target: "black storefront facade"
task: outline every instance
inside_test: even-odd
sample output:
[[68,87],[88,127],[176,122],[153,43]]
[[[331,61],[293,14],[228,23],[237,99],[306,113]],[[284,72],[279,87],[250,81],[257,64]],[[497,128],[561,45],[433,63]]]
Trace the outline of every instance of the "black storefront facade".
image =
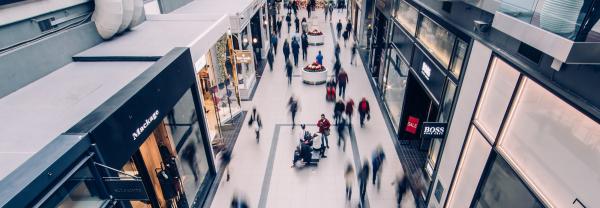
[[3,205],[7,207],[48,207],[71,206],[96,207],[201,207],[216,175],[207,130],[194,75],[194,71],[189,49],[176,47],[71,128],[54,140],[17,170],[24,173],[19,177],[27,179],[13,182],[15,194]]
[[[393,14],[388,18],[387,11],[380,7],[376,8],[382,26],[385,26],[386,33],[379,37],[373,36],[373,42],[382,42],[380,57],[371,56],[375,59],[370,61],[371,73],[378,71],[374,78],[381,99],[387,111],[388,117],[394,128],[394,132],[401,144],[407,145],[424,153],[421,163],[417,164],[422,171],[426,185],[423,195],[423,199],[428,199],[433,187],[432,180],[436,173],[440,154],[445,142],[445,136],[438,138],[422,138],[423,123],[428,122],[445,123],[448,127],[452,116],[456,97],[460,88],[462,71],[465,66],[467,54],[470,47],[471,37],[436,16],[408,1],[400,0],[395,2]],[[372,48],[373,54],[377,54],[376,49]]]

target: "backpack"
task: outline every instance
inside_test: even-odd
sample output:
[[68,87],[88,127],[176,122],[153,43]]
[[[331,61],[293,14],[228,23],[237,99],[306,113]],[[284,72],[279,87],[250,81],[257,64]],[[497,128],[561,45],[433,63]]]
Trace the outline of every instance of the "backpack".
[[311,136],[309,131],[305,131],[304,134],[303,138],[304,140],[308,140],[312,139],[312,136]]
[[362,109],[360,110],[366,111],[367,109],[367,102],[363,102],[365,101],[361,102],[360,108]]

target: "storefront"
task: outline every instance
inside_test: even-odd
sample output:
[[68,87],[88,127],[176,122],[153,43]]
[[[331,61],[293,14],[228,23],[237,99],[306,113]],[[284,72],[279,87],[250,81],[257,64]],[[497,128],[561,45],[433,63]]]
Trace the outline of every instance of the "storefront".
[[189,49],[183,48],[176,48],[150,66],[113,94],[104,102],[38,153],[10,177],[20,177],[14,174],[24,169],[29,182],[20,186],[21,180],[11,180],[16,194],[9,196],[10,201],[3,203],[9,207],[115,207],[198,207],[202,205],[216,174],[200,99],[195,79],[193,65]]
[[448,25],[439,23],[441,20],[433,20],[425,13],[419,12],[418,8],[404,1],[398,1],[396,5],[395,14],[389,18],[383,13],[391,11],[380,9],[381,5],[376,10],[376,28],[382,27],[386,30],[380,39],[377,31],[373,37],[374,44],[382,40],[381,52],[372,47],[372,54],[382,54],[378,57],[372,55],[371,66],[372,70],[380,70],[377,81],[382,84],[379,89],[389,117],[401,144],[410,144],[410,147],[426,152],[424,163],[417,165],[423,169],[426,186],[422,193],[423,199],[427,199],[430,193],[430,189],[438,164],[440,150],[443,149],[445,135],[423,138],[424,123],[437,123],[448,128],[457,92],[460,87],[461,74],[469,45],[470,37]]
[[232,77],[231,65],[226,58],[227,36],[223,35],[212,48],[195,63],[195,67],[199,88],[205,111],[209,133],[211,141],[216,138],[220,138],[222,125],[226,123],[236,116],[241,112],[240,102],[235,94],[236,90],[231,81]]

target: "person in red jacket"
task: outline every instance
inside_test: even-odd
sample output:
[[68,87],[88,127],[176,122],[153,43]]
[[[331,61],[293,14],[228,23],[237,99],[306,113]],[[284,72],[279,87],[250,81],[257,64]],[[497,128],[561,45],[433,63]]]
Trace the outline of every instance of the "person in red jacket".
[[354,108],[354,101],[351,99],[349,99],[346,104],[345,109],[345,113],[348,119],[348,124],[350,128],[352,123],[353,122],[351,122],[353,114]]
[[321,114],[321,118],[317,123],[318,128],[319,126],[319,134],[320,132],[322,136],[321,137],[322,144],[325,145],[326,148],[329,148],[328,141],[328,137],[330,130],[331,125],[329,121],[326,119],[324,114]]
[[360,123],[361,127],[364,127],[364,121],[366,116],[368,120],[370,117],[370,107],[368,102],[364,96],[360,102],[359,101],[358,108],[360,119]]

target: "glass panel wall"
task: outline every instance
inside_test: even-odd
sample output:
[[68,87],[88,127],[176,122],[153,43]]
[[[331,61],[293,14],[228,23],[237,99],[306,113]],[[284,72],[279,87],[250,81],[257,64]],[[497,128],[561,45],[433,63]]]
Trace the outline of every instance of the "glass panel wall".
[[489,136],[490,142],[493,143],[500,128],[501,123],[504,117],[505,112],[508,107],[511,98],[517,83],[519,76],[519,72],[500,59],[494,58],[491,64],[485,87],[482,94],[478,109],[475,116],[475,121],[485,134]]
[[459,79],[460,77],[461,72],[463,63],[465,58],[468,46],[466,42],[459,39],[458,39],[454,54],[453,55],[453,59],[451,67],[450,66],[450,71],[455,78]]
[[440,117],[439,121],[442,122],[449,122],[450,113],[451,113],[455,94],[456,90],[457,87],[455,83],[448,79],[444,97],[443,101],[442,112],[440,115]]
[[417,36],[418,39],[435,58],[441,63],[444,68],[448,68],[456,36],[427,17],[423,16]]
[[526,177],[533,190],[540,193],[552,207],[571,207],[573,202],[577,198],[588,207],[600,207],[600,200],[597,189],[600,185],[600,163],[600,124],[585,115],[535,82],[525,78],[515,100],[509,117],[499,140],[498,145],[510,163]]
[[540,208],[544,207],[540,201],[529,190],[526,186],[503,158],[496,154],[491,161],[491,166],[485,175],[480,188],[474,197],[472,207],[481,208],[499,207],[522,208]]
[[75,207],[101,207],[105,200],[100,199],[98,191],[100,188],[91,171],[90,166],[83,166],[54,192],[43,204],[41,207],[62,207],[66,208]]
[[403,27],[407,31],[412,35],[414,36],[416,32],[418,17],[419,13],[417,9],[403,0],[400,0],[398,4],[397,9],[395,14],[395,18]]
[[198,120],[191,90],[188,90],[182,97],[163,121],[169,128],[172,133],[172,137],[176,145],[178,157],[181,162],[179,166],[179,171],[187,199],[189,203],[193,202],[197,193],[209,170],[209,165],[207,155],[207,151],[204,147],[204,139],[199,126]]
[[396,62],[389,62],[395,65],[389,69],[386,80],[386,85],[385,89],[384,100],[390,112],[395,129],[399,128],[400,117],[404,100],[404,96],[406,88],[407,77],[409,72],[409,66],[396,55]]
[[407,60],[411,60],[413,48],[414,43],[411,40],[408,36],[398,25],[394,24],[393,25],[392,43],[398,48],[400,52],[406,59]]

